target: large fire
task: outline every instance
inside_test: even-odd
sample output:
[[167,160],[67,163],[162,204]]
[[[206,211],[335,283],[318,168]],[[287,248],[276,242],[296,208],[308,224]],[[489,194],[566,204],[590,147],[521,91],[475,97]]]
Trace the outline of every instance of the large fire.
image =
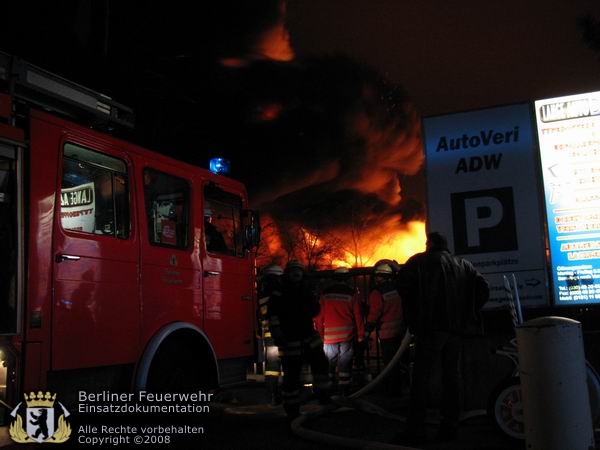
[[402,263],[414,254],[425,250],[425,223],[417,220],[401,224],[391,219],[375,228],[360,231],[342,226],[326,232],[314,232],[298,225],[279,226],[266,217],[264,221],[262,241],[257,260],[259,267],[274,262],[283,265],[291,259],[297,259],[305,263],[312,269],[331,269],[339,267],[362,267],[371,266],[381,259],[390,259]]
[[[270,91],[254,100],[250,121],[255,127],[253,136],[258,139],[252,148],[250,137],[244,145],[252,149],[250,167],[264,167],[265,177],[254,184],[258,187],[252,190],[251,206],[261,211],[262,243],[257,256],[259,267],[274,262],[284,265],[291,259],[299,259],[311,269],[372,266],[380,259],[390,259],[402,263],[425,247],[425,224],[420,218],[424,215],[403,199],[401,178],[418,174],[423,162],[420,119],[416,108],[401,88],[362,63],[341,55],[297,61],[285,23],[285,0],[273,0],[271,13],[260,32],[254,33],[246,54],[223,64],[235,67],[247,67],[253,81],[267,75],[272,77],[258,85],[266,84]],[[264,64],[275,61],[275,65]]]
[[404,263],[408,258],[414,254],[425,250],[426,233],[425,232],[425,223],[421,221],[413,221],[406,223],[404,228],[400,228],[395,230],[388,230],[381,234],[376,230],[372,231],[356,251],[347,251],[344,259],[332,261],[332,267],[362,267],[372,265],[379,260],[386,259],[396,260],[399,263]]

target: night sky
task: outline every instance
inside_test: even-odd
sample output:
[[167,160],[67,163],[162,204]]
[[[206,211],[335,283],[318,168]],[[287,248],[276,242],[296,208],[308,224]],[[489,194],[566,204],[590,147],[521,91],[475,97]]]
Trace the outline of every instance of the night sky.
[[[588,11],[600,19],[600,3],[596,0],[579,0],[550,3],[540,0],[509,0],[493,4],[472,0],[448,3],[409,3],[392,0],[325,0],[319,1],[287,0],[285,24],[290,34],[290,44],[298,58],[342,52],[366,63],[393,81],[405,87],[424,115],[429,115],[596,89],[600,67],[596,55],[583,44],[576,20]],[[42,66],[91,81],[100,89],[124,90],[113,70],[132,68],[162,71],[167,60],[176,56],[196,54],[204,62],[226,55],[244,55],[256,33],[278,20],[277,0],[242,1],[228,0],[203,4],[197,13],[191,2],[177,0],[166,3],[157,1],[69,0],[22,1],[4,4],[2,35],[3,49],[32,58]]]
[[133,140],[154,149],[176,155],[203,166],[211,156],[222,155],[233,161],[233,175],[248,184],[254,206],[320,228],[340,220],[359,204],[362,213],[380,218],[397,217],[400,223],[424,216],[424,192],[419,117],[596,90],[600,87],[598,54],[586,46],[576,22],[587,12],[600,19],[600,1],[582,0],[555,3],[509,0],[498,3],[464,0],[460,2],[401,2],[394,0],[288,0],[285,10],[279,0],[225,0],[213,3],[181,1],[52,0],[37,2],[25,0],[4,5],[4,25],[0,31],[1,49],[97,90],[135,108],[137,125]]
[[576,21],[587,12],[600,19],[600,2],[596,0],[581,0],[550,2],[542,0],[483,2],[476,0],[463,0],[456,2],[400,2],[392,0],[377,0],[370,2],[358,0],[330,0],[315,2],[303,0],[288,0],[288,25],[294,46],[299,54],[344,51],[375,67],[396,82],[401,83],[411,95],[425,116],[595,90],[600,87],[600,63],[596,55],[584,45]]

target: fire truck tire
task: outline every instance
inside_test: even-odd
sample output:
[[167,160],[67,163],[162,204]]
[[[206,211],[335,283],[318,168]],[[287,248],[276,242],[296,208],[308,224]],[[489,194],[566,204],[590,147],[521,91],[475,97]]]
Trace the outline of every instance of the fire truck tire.
[[496,428],[506,435],[514,439],[521,440],[525,438],[524,433],[524,425],[520,378],[518,377],[511,377],[498,385],[490,395],[488,401],[488,414]]
[[190,327],[185,327],[176,330],[161,339],[156,349],[152,350],[150,362],[142,370],[146,372],[136,380],[136,389],[154,392],[195,392],[215,388],[218,384],[218,376],[216,363],[212,349],[203,335]]
[[[500,384],[490,395],[488,401],[488,415],[499,430],[505,434],[515,439],[521,440],[525,439],[524,428],[523,410],[520,381],[520,377],[511,377]],[[592,423],[596,426],[600,423],[600,377],[590,363],[586,361],[586,370],[588,390],[590,401]]]

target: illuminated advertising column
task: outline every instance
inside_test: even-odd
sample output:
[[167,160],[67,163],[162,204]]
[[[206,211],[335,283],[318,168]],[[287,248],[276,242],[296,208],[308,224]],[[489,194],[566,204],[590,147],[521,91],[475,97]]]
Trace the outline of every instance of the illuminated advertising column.
[[515,274],[523,306],[542,306],[548,303],[541,201],[538,189],[533,123],[530,103],[424,118],[428,204],[428,231],[442,231],[448,238],[451,250],[471,261],[489,281],[491,293],[487,308],[501,307],[507,301],[503,285],[503,275]]
[[535,101],[535,105],[544,187],[554,291],[554,298],[557,305],[600,303],[600,92]]

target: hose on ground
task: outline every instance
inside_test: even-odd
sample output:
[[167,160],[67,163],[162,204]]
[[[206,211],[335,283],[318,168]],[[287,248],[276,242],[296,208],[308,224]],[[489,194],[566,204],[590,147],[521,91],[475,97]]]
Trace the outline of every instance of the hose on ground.
[[412,336],[408,329],[407,329],[399,347],[389,364],[372,380],[366,385],[358,391],[349,396],[352,399],[357,398],[370,392],[382,382],[400,361],[400,360],[404,353],[409,347]]
[[[404,353],[409,347],[412,337],[409,331],[407,330],[398,349],[389,364],[377,376],[361,389],[346,398],[334,397],[335,404],[324,406],[315,411],[302,414],[292,422],[291,428],[293,433],[304,439],[312,441],[351,448],[394,450],[420,450],[412,447],[351,438],[324,433],[302,427],[305,422],[331,412],[345,410],[350,407],[371,414],[376,414],[384,417],[406,423],[406,417],[392,414],[379,406],[360,398],[375,389],[393,370],[400,361]],[[485,410],[474,410],[462,413],[460,421],[487,414]],[[439,421],[427,421],[428,424],[439,424]]]

